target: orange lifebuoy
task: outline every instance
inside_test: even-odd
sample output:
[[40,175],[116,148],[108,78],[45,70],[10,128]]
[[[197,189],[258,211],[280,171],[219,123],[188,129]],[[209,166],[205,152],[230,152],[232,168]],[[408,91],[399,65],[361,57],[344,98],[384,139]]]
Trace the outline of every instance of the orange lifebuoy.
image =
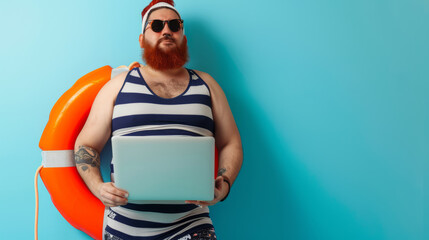
[[[100,89],[112,78],[112,68],[109,66],[104,66],[89,73],[81,78],[67,91],[61,96],[52,109],[49,116],[49,120],[40,139],[39,146],[42,150],[43,160],[43,167],[40,172],[40,176],[51,196],[53,203],[65,219],[76,228],[83,231],[95,239],[102,239],[103,216],[105,208],[101,201],[92,194],[83,181],[76,169],[73,157],[74,143],[88,116],[93,102]],[[139,63],[133,63],[128,68],[118,67],[117,70],[127,70],[131,68],[138,67]]]
[[[81,78],[67,91],[61,96],[52,109],[49,116],[49,120],[44,130],[38,146],[42,149],[43,165],[39,175],[51,196],[52,201],[63,217],[74,227],[86,233],[94,239],[102,239],[103,225],[105,207],[102,202],[91,193],[77,171],[74,161],[74,145],[76,139],[87,119],[93,102],[99,91],[112,77],[122,71],[126,71],[141,65],[136,61],[127,67],[123,66],[113,69],[109,66],[105,66],[95,70],[87,74]],[[215,161],[215,178],[218,167],[218,161]],[[217,149],[215,159],[217,160]]]

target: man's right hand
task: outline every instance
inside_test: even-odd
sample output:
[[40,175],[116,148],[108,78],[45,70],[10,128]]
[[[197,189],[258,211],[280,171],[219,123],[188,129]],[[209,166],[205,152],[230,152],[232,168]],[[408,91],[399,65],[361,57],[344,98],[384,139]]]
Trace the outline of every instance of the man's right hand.
[[128,202],[128,192],[122,189],[117,188],[112,182],[104,182],[104,183],[99,184],[97,197],[101,200],[104,205],[108,207],[114,207],[127,204]]

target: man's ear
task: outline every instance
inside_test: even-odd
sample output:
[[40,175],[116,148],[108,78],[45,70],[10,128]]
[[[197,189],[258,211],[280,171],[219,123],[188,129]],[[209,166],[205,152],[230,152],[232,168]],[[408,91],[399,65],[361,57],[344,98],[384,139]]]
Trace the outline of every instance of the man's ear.
[[144,35],[142,34],[140,34],[139,37],[139,43],[141,48],[143,48]]

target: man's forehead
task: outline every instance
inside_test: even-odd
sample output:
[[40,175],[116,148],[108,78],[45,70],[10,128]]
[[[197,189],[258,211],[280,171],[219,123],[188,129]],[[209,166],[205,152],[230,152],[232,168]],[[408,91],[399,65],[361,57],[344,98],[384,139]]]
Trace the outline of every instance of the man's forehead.
[[180,18],[176,11],[173,10],[165,7],[161,7],[161,8],[156,9],[151,12],[148,17],[148,20],[163,18]]

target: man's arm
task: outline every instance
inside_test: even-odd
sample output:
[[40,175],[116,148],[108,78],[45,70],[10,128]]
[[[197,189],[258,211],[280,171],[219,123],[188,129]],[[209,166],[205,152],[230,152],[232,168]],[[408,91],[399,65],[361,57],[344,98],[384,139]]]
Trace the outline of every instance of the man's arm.
[[95,99],[86,123],[78,136],[75,143],[75,160],[77,169],[82,178],[92,193],[98,198],[107,206],[115,206],[127,204],[127,191],[116,188],[112,182],[104,183],[100,172],[100,158],[99,154],[110,137],[111,131],[111,124],[114,102],[127,73],[121,73],[107,83],[100,91]]
[[216,187],[215,192],[215,199],[210,202],[201,202],[187,201],[190,203],[195,203],[201,205],[212,205],[223,199],[228,194],[230,186],[223,179],[227,178],[232,186],[237,177],[242,165],[243,157],[242,145],[240,135],[231,111],[225,95],[218,83],[207,73],[196,71],[204,81],[209,85],[212,101],[212,109],[215,126],[215,138],[216,146],[218,150],[219,164],[218,176],[215,183]]
[[225,95],[220,86],[214,81],[209,81],[212,98],[212,106],[215,125],[215,138],[219,156],[219,165],[218,176],[226,176],[230,181],[231,187],[236,179],[240,171],[243,159],[243,153],[240,135],[231,111]]

